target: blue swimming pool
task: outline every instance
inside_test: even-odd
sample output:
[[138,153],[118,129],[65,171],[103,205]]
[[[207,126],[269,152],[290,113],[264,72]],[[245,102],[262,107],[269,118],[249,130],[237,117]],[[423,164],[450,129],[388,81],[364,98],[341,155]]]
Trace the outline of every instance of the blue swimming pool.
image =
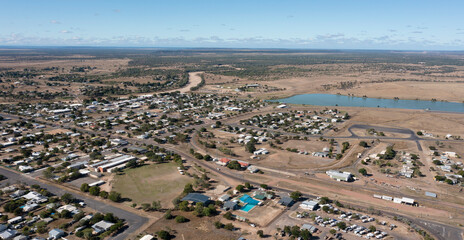
[[241,210],[247,212],[248,212],[256,206],[257,205],[247,204],[240,209]]
[[246,194],[244,194],[240,199],[241,202],[245,204],[240,210],[247,212],[248,212],[252,209],[261,202],[258,202],[260,201],[254,199],[248,195]]

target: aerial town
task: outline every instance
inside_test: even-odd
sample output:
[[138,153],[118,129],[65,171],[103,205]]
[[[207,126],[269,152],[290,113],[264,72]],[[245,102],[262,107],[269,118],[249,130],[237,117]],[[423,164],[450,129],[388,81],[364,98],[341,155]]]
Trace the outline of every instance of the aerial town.
[[[402,19],[411,35],[382,22],[383,10],[370,28],[359,33],[351,27],[360,24],[351,21],[381,8],[390,14],[392,6],[370,6],[384,3],[352,4],[338,1],[337,7],[323,3],[273,3],[258,5],[242,1],[238,5],[215,2],[209,4],[179,0],[144,2],[144,7],[122,1],[83,2],[72,1],[30,2],[6,3],[0,13],[0,179],[0,240],[205,240],[336,240],[380,239],[385,240],[464,240],[464,84],[464,45],[459,40],[434,42],[441,28],[429,40],[412,37],[435,28],[423,15],[413,15],[424,23],[417,25],[412,19]],[[321,6],[319,16],[329,8],[340,14],[345,10],[354,16],[330,20],[319,27],[331,32],[301,39],[293,26],[311,26],[310,16],[299,11]],[[448,20],[446,25],[463,20],[458,7],[445,10],[456,19],[437,13]],[[383,31],[393,36],[356,39],[344,30],[363,36]],[[416,7],[426,12],[442,7],[428,2]],[[196,32],[216,31],[209,37],[195,37]],[[262,19],[274,27],[271,31],[259,24]],[[142,34],[155,31],[154,40]]]

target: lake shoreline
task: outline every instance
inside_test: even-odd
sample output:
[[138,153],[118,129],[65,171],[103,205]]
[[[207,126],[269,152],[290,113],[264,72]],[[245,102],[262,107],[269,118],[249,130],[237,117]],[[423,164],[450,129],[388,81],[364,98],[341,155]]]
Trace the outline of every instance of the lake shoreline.
[[407,109],[416,110],[421,110],[433,112],[443,112],[450,113],[448,112],[464,113],[464,103],[456,102],[422,100],[420,100],[375,98],[351,96],[335,94],[299,94],[286,98],[266,100],[266,101],[290,104],[315,105],[316,106],[345,107],[359,107],[382,108]]

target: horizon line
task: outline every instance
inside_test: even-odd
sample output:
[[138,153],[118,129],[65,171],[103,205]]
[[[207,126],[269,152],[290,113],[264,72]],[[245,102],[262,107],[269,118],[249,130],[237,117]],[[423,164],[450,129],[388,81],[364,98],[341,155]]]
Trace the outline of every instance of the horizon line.
[[432,52],[464,52],[464,50],[459,50],[421,49],[398,49],[364,48],[300,48],[278,47],[265,47],[261,48],[257,47],[184,47],[167,47],[145,46],[114,46],[106,45],[108,46],[88,45],[24,45],[0,45],[0,50],[17,48],[24,49],[36,49],[43,48],[41,49],[62,48],[105,48],[109,49],[113,48],[118,49],[164,49],[181,50],[185,49],[192,50],[254,50],[283,50],[306,51],[387,51],[410,52],[425,52],[423,51]]

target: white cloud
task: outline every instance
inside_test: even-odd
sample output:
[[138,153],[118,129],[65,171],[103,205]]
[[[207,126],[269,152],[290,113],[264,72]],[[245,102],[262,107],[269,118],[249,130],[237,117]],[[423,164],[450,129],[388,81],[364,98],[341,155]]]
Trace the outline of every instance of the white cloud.
[[60,33],[66,33],[64,34],[71,33],[72,33],[72,31],[66,30],[61,30]]
[[61,22],[57,20],[50,20],[50,23],[53,24],[61,24]]
[[[341,33],[320,35],[304,38],[268,38],[259,36],[243,38],[237,37],[226,38],[215,36],[192,38],[179,37],[167,38],[135,36],[128,36],[124,35],[105,38],[74,36],[65,34],[59,35],[62,37],[45,37],[27,36],[15,33],[10,35],[0,35],[0,45],[48,46],[96,46],[163,47],[196,47],[265,48],[292,48],[335,49],[380,49],[403,50],[464,50],[464,42],[458,39],[453,39],[448,41],[440,40],[429,40],[419,37],[404,37],[392,35],[383,35],[372,37],[355,37],[347,36]],[[68,31],[63,29],[63,33],[71,33]]]

